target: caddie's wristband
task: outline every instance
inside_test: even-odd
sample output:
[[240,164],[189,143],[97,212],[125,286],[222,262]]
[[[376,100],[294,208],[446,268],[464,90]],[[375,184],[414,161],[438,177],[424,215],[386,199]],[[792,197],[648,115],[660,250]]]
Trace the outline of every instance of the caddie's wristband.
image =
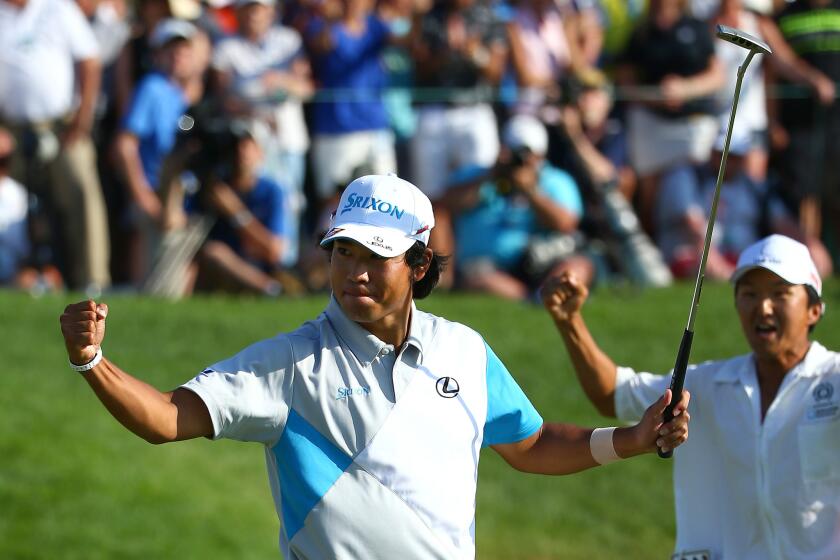
[[85,372],[90,370],[100,363],[103,357],[102,351],[100,346],[97,351],[93,359],[89,362],[85,364],[81,365],[77,365],[69,362],[71,369],[77,372]]
[[598,428],[593,431],[590,438],[590,448],[592,455],[596,462],[602,465],[612,463],[622,458],[616,453],[613,442],[614,427],[608,428]]

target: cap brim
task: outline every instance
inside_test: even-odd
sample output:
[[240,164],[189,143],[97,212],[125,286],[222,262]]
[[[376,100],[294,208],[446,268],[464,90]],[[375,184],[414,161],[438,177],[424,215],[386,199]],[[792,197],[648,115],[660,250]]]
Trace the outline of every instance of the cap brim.
[[405,253],[417,240],[406,236],[404,232],[366,224],[350,224],[342,224],[342,225],[328,231],[319,244],[323,247],[338,239],[348,239],[356,242],[373,252],[384,257],[394,257]]
[[[786,282],[793,285],[803,285],[814,287],[812,280],[808,278],[806,274],[791,275],[790,272],[784,273],[772,265],[764,264],[749,264],[736,269],[733,273],[730,279],[731,283],[735,284],[749,272],[758,269],[763,269],[771,272]],[[821,295],[819,290],[816,291]]]

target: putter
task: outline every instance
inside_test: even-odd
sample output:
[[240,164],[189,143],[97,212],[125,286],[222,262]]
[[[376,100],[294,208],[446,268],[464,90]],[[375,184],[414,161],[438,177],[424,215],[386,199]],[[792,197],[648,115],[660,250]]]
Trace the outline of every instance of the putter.
[[[738,69],[734,98],[729,118],[727,131],[706,231],[703,249],[696,279],[693,296],[686,327],[682,337],[671,379],[672,401],[664,410],[664,423],[673,419],[673,409],[680,402],[694,333],[694,324],[699,302],[716,215],[722,181],[725,171],[733,125],[738,104],[742,81],[747,68],[756,54],[772,54],[771,50],[765,42],[742,31],[723,25],[717,25],[717,37],[749,51],[747,57]],[[659,448],[658,453],[661,458],[670,458],[673,454],[673,450],[664,452]]]

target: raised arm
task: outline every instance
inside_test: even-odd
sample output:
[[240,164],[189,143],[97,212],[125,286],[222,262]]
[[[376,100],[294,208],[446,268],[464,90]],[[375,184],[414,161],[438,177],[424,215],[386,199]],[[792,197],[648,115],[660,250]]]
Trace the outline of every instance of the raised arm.
[[602,351],[593,338],[581,314],[581,309],[588,296],[588,290],[583,282],[572,273],[566,272],[558,276],[549,278],[541,289],[544,306],[549,313],[562,337],[577,377],[586,395],[602,415],[610,417],[616,417],[614,401],[616,385],[616,365],[607,354]]
[[686,410],[690,396],[686,391],[675,413],[675,418],[667,424],[662,423],[664,410],[671,400],[670,388],[658,401],[649,407],[638,424],[631,427],[619,427],[592,437],[594,430],[566,424],[546,423],[538,432],[522,441],[509,444],[494,445],[493,449],[501,455],[512,467],[525,472],[554,475],[570,474],[594,467],[612,460],[622,459],[655,451],[658,447],[665,451],[673,449],[687,440],[690,416]]
[[[149,442],[156,444],[199,437],[209,437],[213,435],[212,421],[205,404],[197,395],[186,389],[181,388],[165,393],[130,375],[104,357],[95,366],[82,374],[97,396],[112,416],[132,432]],[[60,318],[61,328],[70,362],[76,365],[88,364],[95,360],[105,334],[105,323],[108,312],[108,305],[89,300],[67,306]]]

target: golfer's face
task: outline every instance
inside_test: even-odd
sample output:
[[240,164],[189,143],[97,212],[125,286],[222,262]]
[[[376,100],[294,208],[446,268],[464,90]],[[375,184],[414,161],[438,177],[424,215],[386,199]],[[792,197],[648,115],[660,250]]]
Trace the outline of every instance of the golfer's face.
[[381,257],[359,244],[351,241],[338,240],[333,243],[330,269],[331,287],[336,298],[347,316],[352,320],[362,324],[388,320],[407,311],[410,307],[411,295],[411,270],[405,261],[405,254],[390,258]]
[[796,353],[807,347],[809,326],[816,323],[820,315],[820,305],[808,305],[808,295],[805,287],[801,285],[792,285],[768,270],[759,268],[748,272],[739,280],[735,296],[736,306],[745,336],[750,346],[758,357],[781,359],[788,353]]

